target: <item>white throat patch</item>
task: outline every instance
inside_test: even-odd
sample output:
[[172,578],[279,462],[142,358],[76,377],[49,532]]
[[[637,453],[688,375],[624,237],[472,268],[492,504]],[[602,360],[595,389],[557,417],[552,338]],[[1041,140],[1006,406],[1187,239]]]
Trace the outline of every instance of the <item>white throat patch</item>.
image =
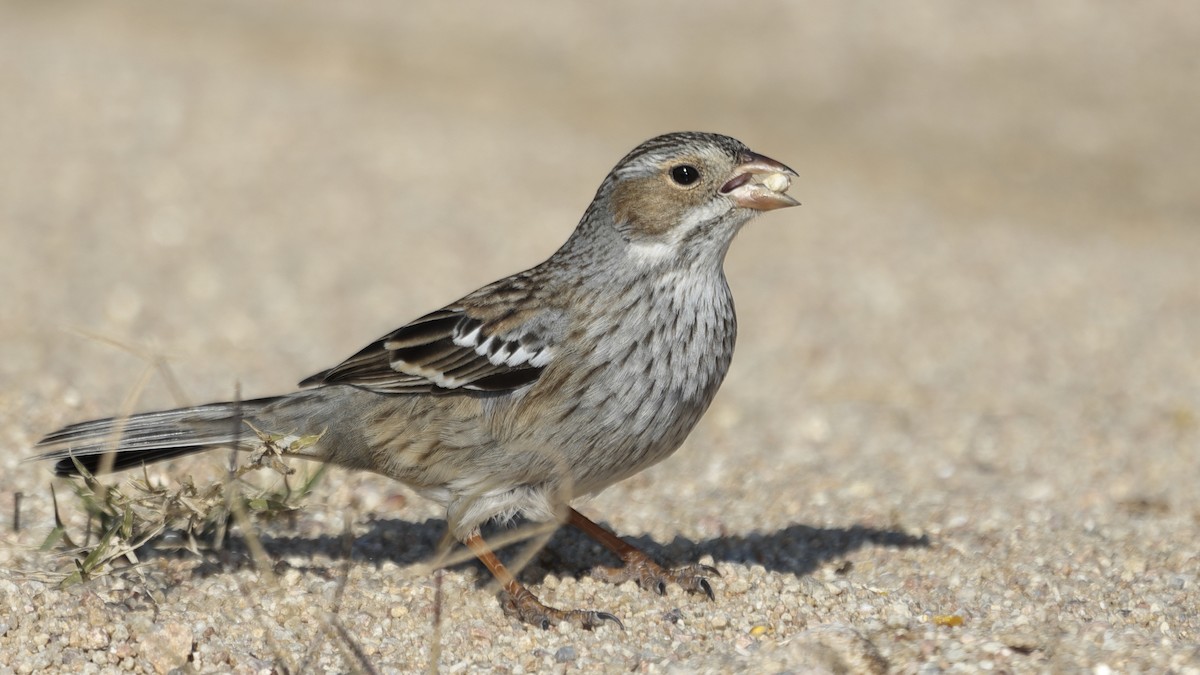
[[662,238],[652,241],[636,242],[631,243],[628,250],[629,257],[638,263],[653,264],[661,262],[675,255],[679,243],[696,228],[721,216],[731,210],[732,206],[725,200],[717,198],[700,207],[689,211],[678,225],[665,233]]

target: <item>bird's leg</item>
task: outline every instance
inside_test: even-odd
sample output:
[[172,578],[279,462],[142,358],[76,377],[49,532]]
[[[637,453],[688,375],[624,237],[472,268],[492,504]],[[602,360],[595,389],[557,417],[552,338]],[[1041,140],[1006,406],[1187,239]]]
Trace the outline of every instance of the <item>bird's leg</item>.
[[667,583],[674,583],[691,593],[705,593],[711,601],[715,597],[707,576],[721,576],[716,569],[710,566],[695,564],[674,568],[665,568],[653,561],[648,555],[598,524],[592,521],[571,507],[568,513],[567,522],[598,542],[621,558],[625,565],[617,568],[596,567],[591,571],[594,577],[608,582],[618,584],[630,580],[636,581],[641,588],[654,590],[661,595],[665,593]]
[[503,588],[502,606],[506,614],[514,616],[523,622],[546,629],[563,621],[569,621],[590,630],[609,620],[624,630],[622,622],[613,614],[591,610],[562,610],[544,605],[535,595],[521,584],[503,564],[483,539],[480,533],[476,531],[466,537],[463,541],[479,560],[486,566]]

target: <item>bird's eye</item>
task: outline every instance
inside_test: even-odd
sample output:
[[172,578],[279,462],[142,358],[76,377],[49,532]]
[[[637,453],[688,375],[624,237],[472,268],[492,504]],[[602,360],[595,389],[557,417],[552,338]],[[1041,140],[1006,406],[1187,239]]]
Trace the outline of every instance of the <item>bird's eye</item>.
[[690,165],[680,165],[673,167],[670,171],[671,177],[675,183],[686,186],[696,182],[700,177],[700,172],[694,167]]

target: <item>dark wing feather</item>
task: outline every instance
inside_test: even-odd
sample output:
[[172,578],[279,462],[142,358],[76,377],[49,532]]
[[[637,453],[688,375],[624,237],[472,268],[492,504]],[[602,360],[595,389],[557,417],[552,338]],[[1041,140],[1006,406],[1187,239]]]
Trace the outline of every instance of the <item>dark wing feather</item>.
[[533,326],[544,327],[546,316],[512,326],[510,320],[504,325],[472,316],[466,309],[452,306],[424,316],[372,343],[339,365],[305,379],[300,383],[301,387],[337,384],[351,385],[386,394],[427,393],[443,394],[458,391],[498,392],[512,390],[534,382],[549,362],[552,353],[544,330],[535,330]]

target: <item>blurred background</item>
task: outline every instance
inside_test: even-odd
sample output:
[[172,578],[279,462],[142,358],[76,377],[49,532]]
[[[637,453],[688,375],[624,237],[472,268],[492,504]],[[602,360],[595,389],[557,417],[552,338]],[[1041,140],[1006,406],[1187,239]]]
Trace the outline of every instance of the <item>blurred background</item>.
[[[833,247],[841,232],[863,228],[850,243],[887,250],[917,236],[930,240],[895,252],[912,257],[940,244],[937,227],[970,233],[1017,227],[1068,238],[1084,248],[1099,237],[1142,243],[1196,225],[1200,176],[1200,100],[1196,8],[1186,3],[964,3],[776,2],[744,7],[735,3],[425,4],[219,1],[200,3],[0,3],[0,84],[7,93],[0,114],[0,281],[7,290],[0,321],[7,345],[1,375],[25,381],[43,371],[80,382],[80,341],[62,353],[55,332],[74,327],[141,343],[158,340],[205,395],[230,386],[229,349],[266,361],[249,389],[275,390],[353,350],[394,323],[543,257],[563,241],[607,169],[638,141],[667,130],[698,129],[725,132],[797,168],[803,209],[747,229],[730,265],[777,276],[768,292],[781,310],[795,302],[797,274],[848,253]],[[738,293],[747,308],[765,298]]]
[[[280,393],[405,321],[547,256],[566,238],[608,169],[636,143],[665,131],[695,129],[727,133],[800,172],[791,190],[804,205],[751,223],[733,246],[726,265],[743,329],[732,373],[700,430],[676,458],[603,494],[594,505],[618,530],[697,540],[795,524],[913,527],[944,542],[956,532],[978,545],[976,559],[1003,565],[1028,559],[1020,549],[1071,541],[1077,519],[1119,524],[1150,513],[1165,530],[1143,541],[1134,526],[1116,539],[1170,571],[1187,568],[1165,545],[1197,540],[1200,391],[1200,5],[1181,2],[807,2],[401,3],[378,1],[47,2],[0,2],[0,416],[0,503],[24,488],[31,519],[48,520],[44,467],[18,464],[41,434],[63,423],[113,413],[135,391],[138,409],[172,405]],[[179,390],[155,375],[140,389],[147,353],[167,357]],[[1176,638],[1200,624],[1193,613],[1172,619]],[[1019,543],[1003,534],[1013,521],[1030,524]]]

